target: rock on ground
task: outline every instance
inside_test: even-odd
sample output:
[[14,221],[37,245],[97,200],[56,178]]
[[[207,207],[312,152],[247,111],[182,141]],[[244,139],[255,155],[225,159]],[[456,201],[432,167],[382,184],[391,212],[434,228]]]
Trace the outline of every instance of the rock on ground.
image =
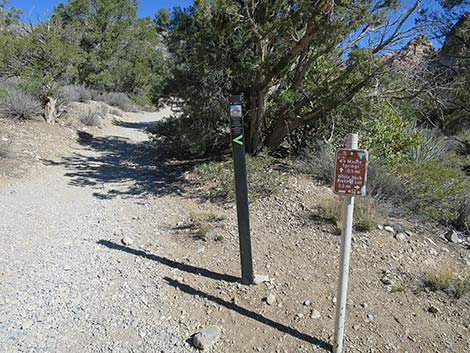
[[204,350],[208,349],[214,345],[217,341],[219,338],[221,334],[221,328],[217,326],[211,326],[194,335],[192,342],[194,346],[195,347],[199,349]]

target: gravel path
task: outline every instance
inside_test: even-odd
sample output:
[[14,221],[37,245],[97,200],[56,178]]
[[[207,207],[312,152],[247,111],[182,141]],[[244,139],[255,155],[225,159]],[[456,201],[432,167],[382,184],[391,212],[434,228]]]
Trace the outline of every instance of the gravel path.
[[[121,123],[105,129],[91,139],[86,133],[81,135],[81,142],[72,154],[49,164],[47,172],[33,180],[21,181],[0,190],[0,352],[185,352],[187,345],[169,326],[165,300],[159,293],[164,269],[144,258],[101,245],[109,239],[117,243],[125,236],[138,240],[139,245],[151,240],[158,232],[159,224],[153,224],[155,234],[149,231],[148,225],[141,221],[150,211],[148,200],[159,203],[163,214],[174,191],[168,183],[170,176],[164,170],[141,163],[151,151],[146,143],[147,137],[143,130],[147,124],[160,118],[165,113],[145,114],[134,114],[122,119]],[[154,215],[154,221],[163,220],[163,215]]]

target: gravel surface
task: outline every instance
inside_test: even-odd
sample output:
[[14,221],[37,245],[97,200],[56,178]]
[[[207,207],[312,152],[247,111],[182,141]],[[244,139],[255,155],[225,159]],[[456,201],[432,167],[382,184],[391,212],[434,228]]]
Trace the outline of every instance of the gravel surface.
[[167,206],[168,198],[163,195],[166,190],[165,183],[151,167],[145,167],[138,161],[147,151],[147,136],[143,131],[147,124],[160,118],[165,112],[151,114],[131,114],[117,124],[98,133],[92,138],[86,133],[81,135],[74,151],[55,161],[48,161],[47,172],[37,177],[18,181],[0,189],[0,352],[186,352],[188,344],[170,328],[166,299],[160,293],[163,274],[159,267],[143,258],[102,245],[110,240],[119,244],[124,237],[137,240],[136,244],[143,244],[158,235],[158,216],[152,215],[157,224],[152,224],[154,235],[140,219],[150,212],[147,200],[153,195],[162,196],[152,200],[163,211]]

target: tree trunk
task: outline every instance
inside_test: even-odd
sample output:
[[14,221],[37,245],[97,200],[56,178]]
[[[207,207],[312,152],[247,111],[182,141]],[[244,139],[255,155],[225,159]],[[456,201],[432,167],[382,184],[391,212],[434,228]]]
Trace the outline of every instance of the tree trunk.
[[265,146],[269,148],[270,150],[274,150],[278,148],[288,135],[292,131],[305,124],[306,123],[299,119],[292,121],[286,121],[283,117],[279,117],[274,126],[271,130],[267,137],[265,141]]
[[250,108],[249,135],[247,141],[247,148],[249,152],[254,154],[259,151],[262,147],[263,143],[262,138],[265,132],[266,127],[265,125],[266,103],[266,89],[256,89],[252,91],[250,98]]
[[51,124],[56,122],[57,116],[57,108],[56,110],[57,99],[56,99],[52,97],[48,97],[48,101],[45,107],[45,121]]

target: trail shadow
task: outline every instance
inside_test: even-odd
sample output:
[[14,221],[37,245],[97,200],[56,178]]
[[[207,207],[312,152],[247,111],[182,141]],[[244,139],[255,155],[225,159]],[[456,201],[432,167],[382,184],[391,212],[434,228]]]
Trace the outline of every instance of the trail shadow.
[[322,348],[328,351],[332,351],[332,345],[322,340],[301,332],[296,329],[274,321],[260,314],[249,310],[234,303],[226,301],[220,298],[199,290],[168,277],[163,279],[171,286],[193,296],[197,296],[208,300],[235,312],[264,324],[284,333]]
[[219,273],[202,268],[189,265],[174,261],[167,258],[156,255],[150,254],[144,251],[135,249],[115,243],[110,241],[105,240],[101,240],[97,242],[99,244],[115,250],[123,251],[133,255],[140,256],[150,260],[158,262],[166,266],[177,269],[181,271],[187,272],[193,274],[203,276],[214,280],[230,282],[239,282],[239,278],[229,275]]
[[[77,140],[84,148],[83,152],[78,152],[70,156],[64,157],[58,162],[44,161],[50,165],[63,165],[66,170],[66,176],[70,178],[70,185],[84,187],[93,187],[98,190],[92,195],[101,199],[109,199],[117,197],[137,197],[150,194],[158,196],[172,194],[182,194],[184,172],[190,169],[190,165],[185,163],[173,163],[165,157],[165,147],[154,141],[134,142],[128,138],[117,136],[110,136],[98,137],[79,130]],[[154,122],[135,123],[121,122],[122,126],[128,128],[143,129]]]

